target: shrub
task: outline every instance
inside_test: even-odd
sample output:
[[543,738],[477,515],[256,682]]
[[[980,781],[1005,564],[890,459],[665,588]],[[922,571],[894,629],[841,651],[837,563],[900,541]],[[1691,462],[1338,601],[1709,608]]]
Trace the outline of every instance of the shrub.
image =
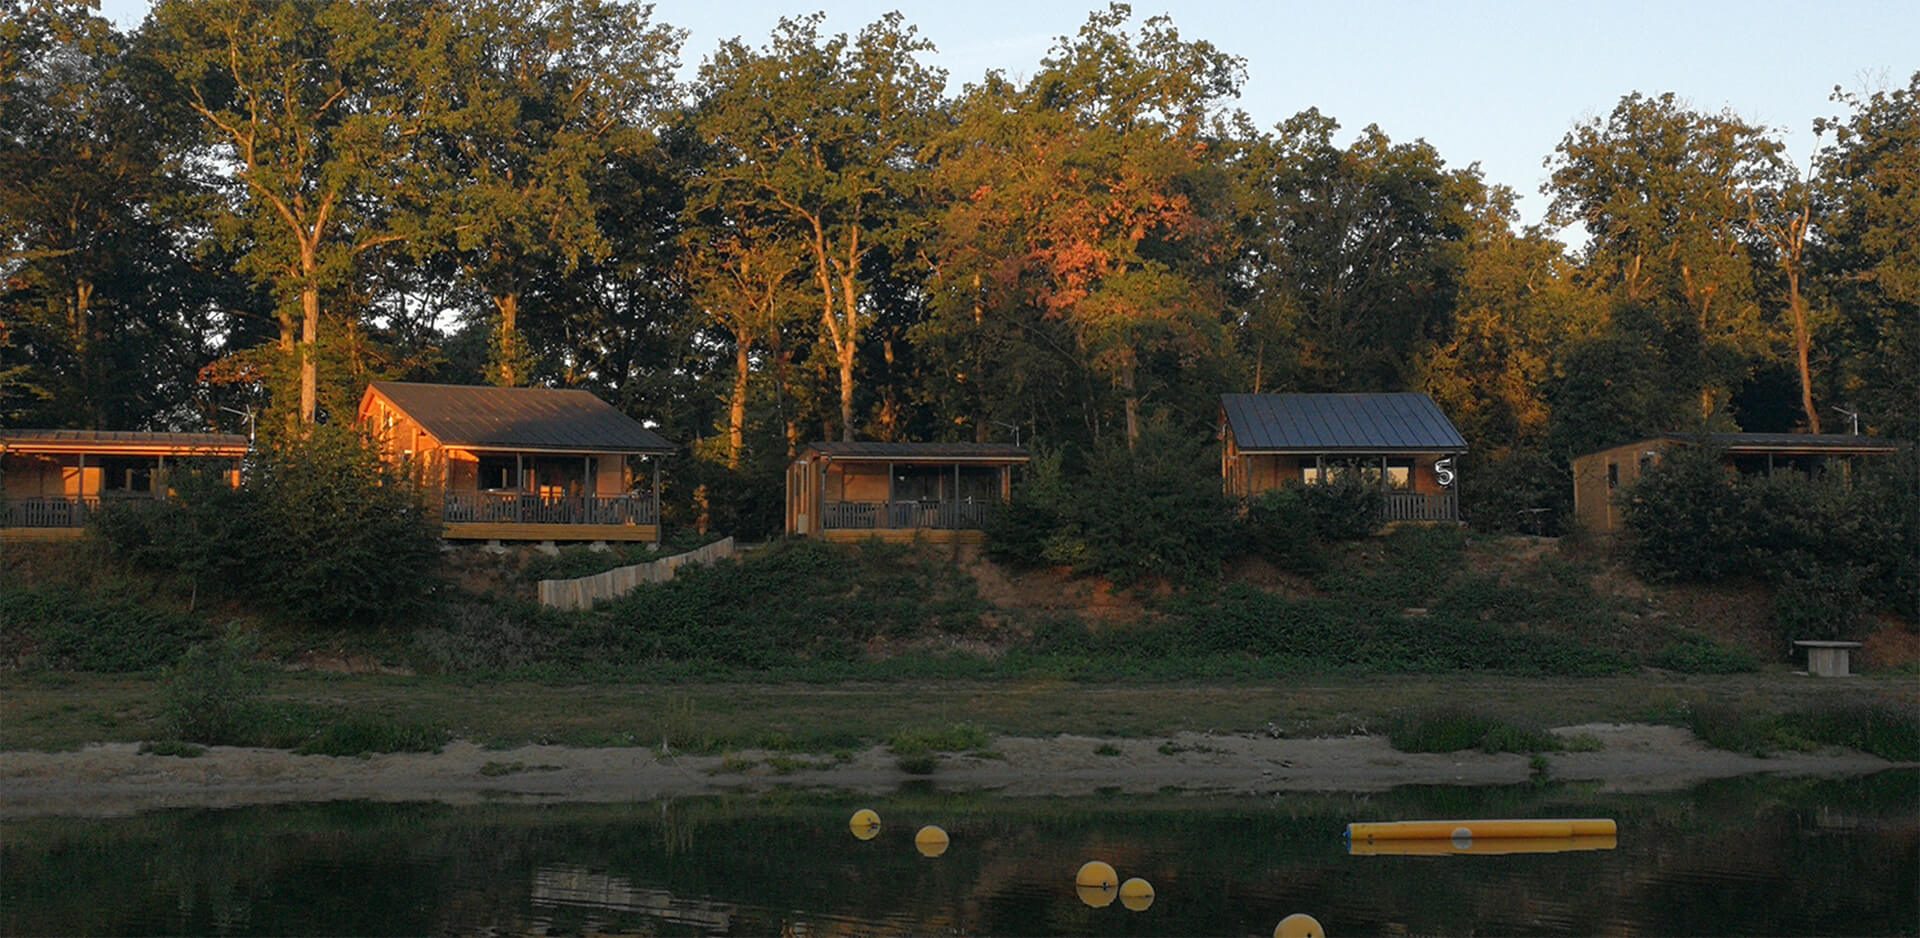
[[1569,471],[1567,465],[1538,450],[1513,450],[1502,457],[1482,460],[1471,455],[1464,457],[1459,485],[1462,515],[1476,531],[1493,534],[1518,534],[1561,535],[1571,510],[1571,487],[1566,483]]
[[190,647],[211,635],[211,627],[201,618],[113,599],[97,599],[46,590],[9,590],[0,591],[0,647],[5,647],[8,660],[32,661],[53,669],[100,672],[135,672],[174,664]]
[[992,740],[984,730],[969,724],[954,724],[949,726],[896,733],[889,741],[889,750],[897,756],[911,757],[944,752],[961,752],[985,748]]
[[1692,633],[1681,633],[1675,641],[1666,645],[1652,655],[1649,661],[1650,666],[1678,672],[1701,674],[1721,674],[1746,673],[1758,670],[1758,663],[1752,655],[1744,650],[1725,646],[1706,637]]
[[1393,715],[1388,722],[1388,738],[1394,748],[1401,751],[1439,753],[1477,749],[1489,753],[1507,752],[1528,753],[1555,751],[1563,748],[1560,739],[1544,730],[1507,723],[1487,715],[1454,707],[1404,712]]
[[302,624],[351,627],[403,621],[421,612],[434,587],[440,547],[436,525],[417,488],[388,469],[356,427],[319,424],[304,437],[269,445],[244,488],[235,491],[216,473],[187,473],[179,478],[174,498],[115,507],[98,515],[92,530],[121,563],[185,579],[190,589],[256,602],[283,619]]
[[421,612],[434,587],[441,546],[434,521],[416,487],[387,468],[359,429],[350,426],[322,425],[311,428],[307,438],[285,443],[270,452],[254,480],[261,506],[255,523],[270,536],[263,538],[257,558],[260,572],[251,587],[278,612],[296,622],[347,628],[404,621]]
[[328,725],[297,748],[296,752],[303,755],[355,756],[371,753],[412,752],[438,752],[451,736],[444,728],[377,715],[353,715]]
[[215,641],[201,644],[190,649],[173,669],[163,698],[162,721],[170,737],[187,742],[219,745],[244,744],[252,740],[244,731],[253,718],[261,682],[252,667],[252,657],[258,646],[250,636],[234,633]]
[[1621,512],[1626,529],[1630,566],[1644,579],[1659,582],[1715,582],[1749,569],[1746,545],[1745,506],[1735,480],[1724,467],[1722,453],[1715,448],[1706,445],[1670,448],[1660,461],[1648,467],[1638,480],[1620,494]]
[[1792,569],[1779,571],[1770,605],[1770,614],[1780,636],[1788,640],[1832,640],[1852,637],[1862,619],[1866,569],[1851,564],[1828,562],[1815,565],[1810,569]]

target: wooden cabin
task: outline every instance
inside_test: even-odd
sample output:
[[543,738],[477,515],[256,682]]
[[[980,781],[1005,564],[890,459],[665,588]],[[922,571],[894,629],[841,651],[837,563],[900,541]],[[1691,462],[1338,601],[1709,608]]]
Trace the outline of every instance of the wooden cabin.
[[977,543],[983,541],[987,519],[1010,498],[1012,469],[1031,459],[1023,448],[1004,444],[954,443],[815,442],[806,446],[789,466],[786,483],[786,532],[844,542],[877,537],[887,540]]
[[1431,398],[1421,393],[1347,393],[1339,394],[1227,394],[1221,396],[1222,480],[1226,493],[1243,499],[1288,485],[1312,485],[1353,476],[1384,488],[1383,515],[1388,522],[1459,522],[1456,458],[1468,449],[1463,438]]
[[241,461],[249,450],[247,437],[235,434],[35,429],[0,430],[0,495],[6,509],[0,515],[0,540],[11,542],[77,539],[91,514],[119,500],[162,499],[169,493],[167,476],[188,463],[227,474],[232,484],[239,485]]
[[363,393],[357,419],[374,436],[383,458],[440,494],[444,537],[449,539],[658,542],[659,538],[659,464],[674,448],[659,435],[585,390],[375,382]]
[[1815,472],[1831,469],[1850,474],[1854,458],[1897,453],[1902,443],[1866,436],[1842,434],[1746,433],[1683,434],[1671,433],[1578,456],[1572,462],[1575,519],[1587,532],[1612,536],[1623,523],[1616,498],[1619,491],[1635,483],[1647,468],[1656,463],[1664,451],[1675,446],[1709,445],[1723,453],[1727,470],[1744,474],[1768,474],[1788,470]]

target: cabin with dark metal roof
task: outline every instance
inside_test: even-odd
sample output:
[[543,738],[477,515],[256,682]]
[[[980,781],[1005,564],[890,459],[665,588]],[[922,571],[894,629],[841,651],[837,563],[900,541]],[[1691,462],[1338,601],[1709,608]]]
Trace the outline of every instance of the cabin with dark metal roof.
[[1622,524],[1616,495],[1639,480],[1644,472],[1659,461],[1663,452],[1675,446],[1707,446],[1721,452],[1728,471],[1751,475],[1788,471],[1814,472],[1837,471],[1850,476],[1854,459],[1897,453],[1904,443],[1864,435],[1830,434],[1718,432],[1702,434],[1669,433],[1578,456],[1572,460],[1575,520],[1588,532],[1605,535],[1615,534]]
[[935,542],[981,542],[988,518],[1010,498],[1012,467],[1029,462],[1029,453],[1018,446],[984,443],[815,442],[804,447],[789,466],[786,483],[786,532],[843,542],[871,538],[900,541],[919,539]]
[[0,513],[0,540],[11,542],[77,539],[88,519],[103,506],[129,500],[164,499],[169,492],[168,475],[190,465],[223,473],[233,485],[239,485],[240,465],[250,446],[245,435],[219,433],[76,430],[65,429],[0,429],[0,498],[4,498],[4,511]]
[[358,409],[358,422],[373,435],[383,459],[440,493],[444,536],[450,539],[658,542],[659,538],[659,465],[675,449],[666,439],[585,390],[373,382],[364,393]]
[[1221,397],[1222,480],[1227,494],[1243,498],[1290,485],[1311,485],[1352,478],[1384,489],[1383,512],[1387,521],[1458,522],[1457,457],[1468,449],[1463,437],[1429,396],[1418,393],[1332,393],[1324,394],[1226,394]]

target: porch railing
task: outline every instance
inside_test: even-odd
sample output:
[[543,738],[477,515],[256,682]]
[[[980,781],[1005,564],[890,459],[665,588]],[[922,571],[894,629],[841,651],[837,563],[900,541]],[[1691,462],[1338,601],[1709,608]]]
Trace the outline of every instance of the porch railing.
[[1389,522],[1406,521],[1410,522],[1449,521],[1459,521],[1458,498],[1456,493],[1450,492],[1435,495],[1409,492],[1392,491],[1384,493],[1382,513],[1384,520]]
[[5,513],[0,515],[0,522],[8,527],[25,528],[82,528],[102,504],[101,498],[96,496],[75,497],[43,496],[11,499],[5,501]]
[[831,530],[878,530],[882,529],[961,530],[983,529],[1000,502],[982,499],[957,500],[885,502],[828,502],[823,505],[823,526]]
[[603,496],[552,496],[512,491],[446,492],[443,507],[443,521],[450,524],[471,523],[637,525],[649,525],[658,523],[658,502],[653,496],[630,494]]

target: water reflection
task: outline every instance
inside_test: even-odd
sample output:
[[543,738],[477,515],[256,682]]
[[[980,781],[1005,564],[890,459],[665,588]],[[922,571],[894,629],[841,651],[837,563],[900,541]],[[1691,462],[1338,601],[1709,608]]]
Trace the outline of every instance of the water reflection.
[[[1546,935],[1920,933],[1920,826],[1913,809],[1920,772],[1848,780],[1738,779],[1659,796],[1604,795],[1582,787],[1420,788],[1373,794],[1284,795],[1272,798],[1004,799],[920,789],[870,801],[877,814],[896,820],[865,842],[848,835],[855,803],[841,796],[787,793],[626,805],[440,805],[336,804],[168,812],[100,821],[33,819],[0,826],[0,934],[426,934],[627,932],[701,934],[1271,934],[1286,915],[1306,911],[1336,935],[1414,933]],[[1403,853],[1351,855],[1339,832],[1357,818],[1612,816],[1622,833],[1614,848],[1544,853],[1490,852],[1472,859]],[[1102,884],[1107,903],[1094,907],[1078,895],[1075,873],[1093,856],[1152,887],[1154,899],[1138,913]],[[928,862],[909,842],[924,818],[951,835],[939,862]]]

